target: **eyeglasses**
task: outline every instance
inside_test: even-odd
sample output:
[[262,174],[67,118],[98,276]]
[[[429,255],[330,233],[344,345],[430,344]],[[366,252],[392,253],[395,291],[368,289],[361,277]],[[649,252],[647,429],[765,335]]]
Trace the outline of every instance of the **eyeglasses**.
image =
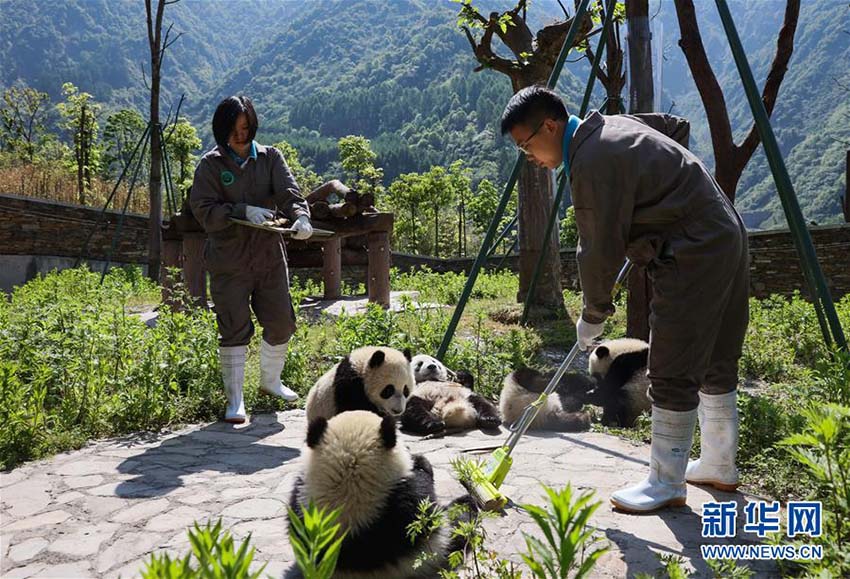
[[523,142],[516,145],[517,148],[523,153],[527,155],[529,154],[527,147],[529,143],[538,132],[543,125],[545,121],[545,119],[539,123],[530,136],[526,138]]

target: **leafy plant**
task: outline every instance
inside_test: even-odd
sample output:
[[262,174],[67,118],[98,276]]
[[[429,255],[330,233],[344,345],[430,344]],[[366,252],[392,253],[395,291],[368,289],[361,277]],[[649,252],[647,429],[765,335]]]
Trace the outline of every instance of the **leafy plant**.
[[598,501],[592,502],[594,493],[590,490],[574,497],[572,488],[569,484],[558,492],[545,485],[543,487],[548,497],[548,508],[528,504],[522,505],[543,532],[545,541],[523,532],[528,552],[522,556],[534,576],[543,579],[565,579],[571,574],[577,578],[587,577],[600,557],[608,550],[608,546],[600,546],[591,550],[599,541],[593,534],[593,529],[588,526],[589,518],[602,503]]
[[260,577],[266,565],[255,572],[250,571],[255,550],[250,545],[251,534],[236,548],[229,531],[222,532],[222,522],[220,518],[213,526],[209,521],[202,529],[196,521],[193,528],[188,531],[192,551],[181,559],[172,560],[167,553],[160,556],[153,554],[142,573],[143,579],[254,579]]
[[780,442],[795,460],[806,469],[817,485],[815,498],[822,502],[823,531],[821,535],[810,540],[825,547],[823,560],[802,562],[813,575],[846,576],[850,575],[850,510],[850,407],[832,404],[810,406],[803,411],[806,423],[802,432],[787,437]]
[[341,532],[341,526],[337,521],[340,514],[339,509],[328,512],[325,508],[319,508],[311,500],[300,516],[291,508],[287,508],[291,527],[290,538],[297,564],[306,579],[329,579],[333,575],[341,549],[342,542],[347,532]]

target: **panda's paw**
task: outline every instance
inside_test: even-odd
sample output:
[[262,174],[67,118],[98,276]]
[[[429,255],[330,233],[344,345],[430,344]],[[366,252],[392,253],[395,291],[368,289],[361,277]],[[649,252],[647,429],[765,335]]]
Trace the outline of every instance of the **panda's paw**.
[[433,434],[443,432],[446,428],[446,423],[441,420],[432,420],[423,424],[423,429],[426,434]]
[[478,419],[478,424],[479,428],[490,430],[491,429],[497,429],[501,426],[502,422],[500,418],[495,416],[485,416]]

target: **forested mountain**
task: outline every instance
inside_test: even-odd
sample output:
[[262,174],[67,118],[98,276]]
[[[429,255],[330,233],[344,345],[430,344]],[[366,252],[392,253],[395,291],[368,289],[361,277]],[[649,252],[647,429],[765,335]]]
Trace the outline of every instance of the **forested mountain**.
[[[303,160],[325,175],[339,175],[336,141],[341,136],[360,133],[370,139],[388,183],[402,172],[421,171],[462,158],[472,169],[474,178],[504,179],[515,153],[498,134],[498,116],[511,91],[506,78],[492,71],[473,72],[476,64],[466,40],[455,24],[458,4],[445,0],[309,0],[304,2],[260,0],[186,0],[167,7],[165,23],[175,23],[171,34],[183,33],[165,57],[162,110],[166,111],[185,93],[184,111],[210,145],[209,123],[214,106],[225,94],[244,93],[253,96],[261,117],[260,139],[269,143],[284,138],[297,147]],[[143,2],[136,0],[68,0],[34,3],[23,0],[1,0],[0,15],[6,24],[0,31],[0,84],[5,87],[19,79],[59,100],[62,82],[71,81],[111,108],[133,106],[145,113],[147,105],[140,64],[149,62]],[[850,144],[850,13],[845,0],[804,1],[793,56],[774,115],[774,126],[807,217],[822,223],[840,219],[839,196],[843,190],[844,152]],[[664,58],[662,108],[692,119],[693,147],[711,165],[711,147],[702,107],[677,41],[678,26],[672,0],[650,3]],[[730,5],[758,81],[762,82],[772,57],[784,7],[782,0],[733,0]],[[696,2],[703,38],[727,100],[736,135],[749,129],[750,114],[713,2]],[[784,221],[765,159],[759,151],[741,180],[737,200],[751,227],[778,226]],[[584,61],[569,64],[558,87],[573,106],[580,99],[588,68]],[[534,29],[563,13],[555,0],[535,0],[528,10]],[[509,2],[474,1],[484,12],[509,6]],[[598,86],[593,101],[598,107],[604,97]]]

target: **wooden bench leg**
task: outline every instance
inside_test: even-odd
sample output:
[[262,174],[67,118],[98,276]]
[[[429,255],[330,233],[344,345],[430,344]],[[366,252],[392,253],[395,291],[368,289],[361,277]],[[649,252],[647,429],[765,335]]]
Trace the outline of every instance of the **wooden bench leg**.
[[323,271],[324,293],[324,299],[336,299],[340,297],[341,283],[341,237],[334,237],[323,243]]
[[368,264],[367,271],[369,300],[380,304],[385,307],[390,307],[390,284],[389,280],[390,262],[390,252],[389,233],[385,232],[368,233]]

